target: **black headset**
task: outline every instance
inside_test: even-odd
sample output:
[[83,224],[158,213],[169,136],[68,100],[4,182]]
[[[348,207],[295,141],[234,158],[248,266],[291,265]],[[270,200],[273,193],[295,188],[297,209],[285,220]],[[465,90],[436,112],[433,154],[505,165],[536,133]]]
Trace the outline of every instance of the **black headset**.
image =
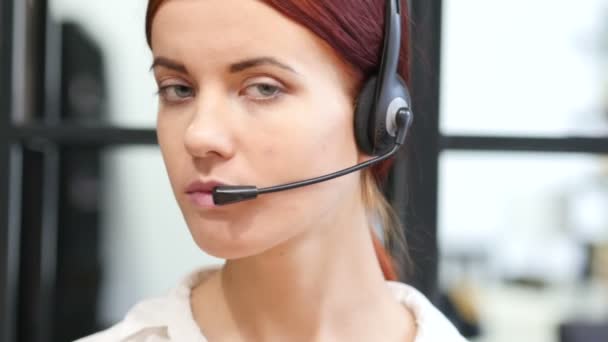
[[365,83],[359,96],[355,112],[355,132],[357,144],[360,150],[370,155],[377,156],[388,152],[389,148],[395,145],[395,141],[400,123],[397,118],[397,114],[401,111],[405,122],[405,131],[409,128],[413,119],[410,102],[410,96],[407,86],[398,73],[398,68],[402,34],[401,25],[401,13],[400,0],[386,0],[385,23],[383,49],[378,74],[373,76]]
[[213,189],[213,200],[216,205],[223,205],[256,198],[258,195],[292,189],[321,182],[342,176],[362,169],[387,159],[394,155],[403,143],[413,119],[408,88],[404,81],[398,74],[398,68],[402,34],[401,25],[401,11],[400,0],[386,0],[384,38],[383,47],[378,74],[371,77],[366,81],[358,97],[354,115],[354,128],[357,145],[362,152],[375,157],[367,161],[333,173],[311,179],[259,189],[255,186],[219,186]]

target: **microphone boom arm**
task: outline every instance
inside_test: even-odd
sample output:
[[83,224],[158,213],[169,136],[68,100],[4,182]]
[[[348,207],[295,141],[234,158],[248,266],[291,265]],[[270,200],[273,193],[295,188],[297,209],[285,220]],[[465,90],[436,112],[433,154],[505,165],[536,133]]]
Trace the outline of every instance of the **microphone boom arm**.
[[314,184],[318,183],[335,178],[337,178],[345,175],[365,168],[389,158],[399,149],[399,145],[395,145],[392,150],[385,154],[355,165],[345,169],[329,174],[306,180],[275,186],[270,187],[262,188],[258,190],[258,194],[263,194],[276,192]]
[[234,203],[257,198],[258,195],[288,190],[318,183],[342,176],[362,169],[387,159],[394,155],[404,142],[407,131],[411,123],[411,115],[406,114],[410,111],[406,108],[401,108],[396,115],[396,123],[398,128],[395,144],[391,150],[384,154],[342,170],[325,175],[310,179],[274,186],[259,189],[255,186],[218,186],[213,189],[213,200],[216,205],[222,205]]

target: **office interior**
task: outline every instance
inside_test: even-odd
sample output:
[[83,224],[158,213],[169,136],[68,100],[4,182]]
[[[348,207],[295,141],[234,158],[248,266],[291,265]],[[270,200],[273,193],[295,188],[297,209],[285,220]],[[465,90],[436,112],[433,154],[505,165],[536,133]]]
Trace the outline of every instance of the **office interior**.
[[[471,342],[585,342],[608,341],[608,2],[601,0],[566,1],[562,0],[411,0],[412,33],[412,90],[416,119],[415,156],[400,155],[385,190],[402,218],[417,272],[408,281],[429,296]],[[0,13],[0,341],[69,341],[102,329],[122,319],[127,310],[139,300],[164,293],[195,267],[223,263],[199,250],[191,239],[170,188],[154,133],[156,109],[155,84],[149,68],[152,58],[144,36],[145,0],[84,1],[80,0],[1,0]]]

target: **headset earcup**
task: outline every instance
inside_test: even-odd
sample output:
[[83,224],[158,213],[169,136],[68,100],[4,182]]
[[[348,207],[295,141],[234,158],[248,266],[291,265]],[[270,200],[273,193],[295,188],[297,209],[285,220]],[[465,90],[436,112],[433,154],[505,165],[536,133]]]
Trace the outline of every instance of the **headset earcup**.
[[[386,153],[394,145],[395,139],[393,136],[391,136],[387,130],[387,111],[381,111],[373,115],[373,126],[369,127],[370,131],[369,135],[373,137],[374,155],[380,155]],[[374,110],[378,110],[375,107]]]
[[372,77],[364,85],[358,97],[354,115],[355,117],[354,124],[356,141],[358,146],[361,151],[369,155],[374,155],[374,145],[373,138],[369,133],[374,131],[369,126],[374,124],[375,120],[372,120],[374,110],[373,106],[377,77]]
[[408,107],[410,107],[410,95],[405,81],[397,73],[396,77],[390,85],[387,90],[390,96],[387,103],[378,103],[374,109],[375,112],[373,120],[374,120],[373,127],[369,127],[370,131],[369,135],[373,137],[374,155],[380,155],[386,153],[395,145],[395,137],[390,134],[387,127],[387,120],[394,120],[393,115],[396,113],[389,113],[390,106],[391,102],[399,98],[404,99]]

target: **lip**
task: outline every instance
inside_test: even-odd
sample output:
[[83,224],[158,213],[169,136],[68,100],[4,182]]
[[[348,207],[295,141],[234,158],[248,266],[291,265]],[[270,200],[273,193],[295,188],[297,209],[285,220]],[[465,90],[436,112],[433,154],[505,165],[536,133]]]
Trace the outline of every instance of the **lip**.
[[193,182],[186,188],[185,192],[192,204],[199,208],[204,209],[217,208],[215,207],[219,207],[214,203],[212,194],[215,187],[219,186],[228,185],[222,182],[213,180],[207,181],[202,181],[198,180]]

